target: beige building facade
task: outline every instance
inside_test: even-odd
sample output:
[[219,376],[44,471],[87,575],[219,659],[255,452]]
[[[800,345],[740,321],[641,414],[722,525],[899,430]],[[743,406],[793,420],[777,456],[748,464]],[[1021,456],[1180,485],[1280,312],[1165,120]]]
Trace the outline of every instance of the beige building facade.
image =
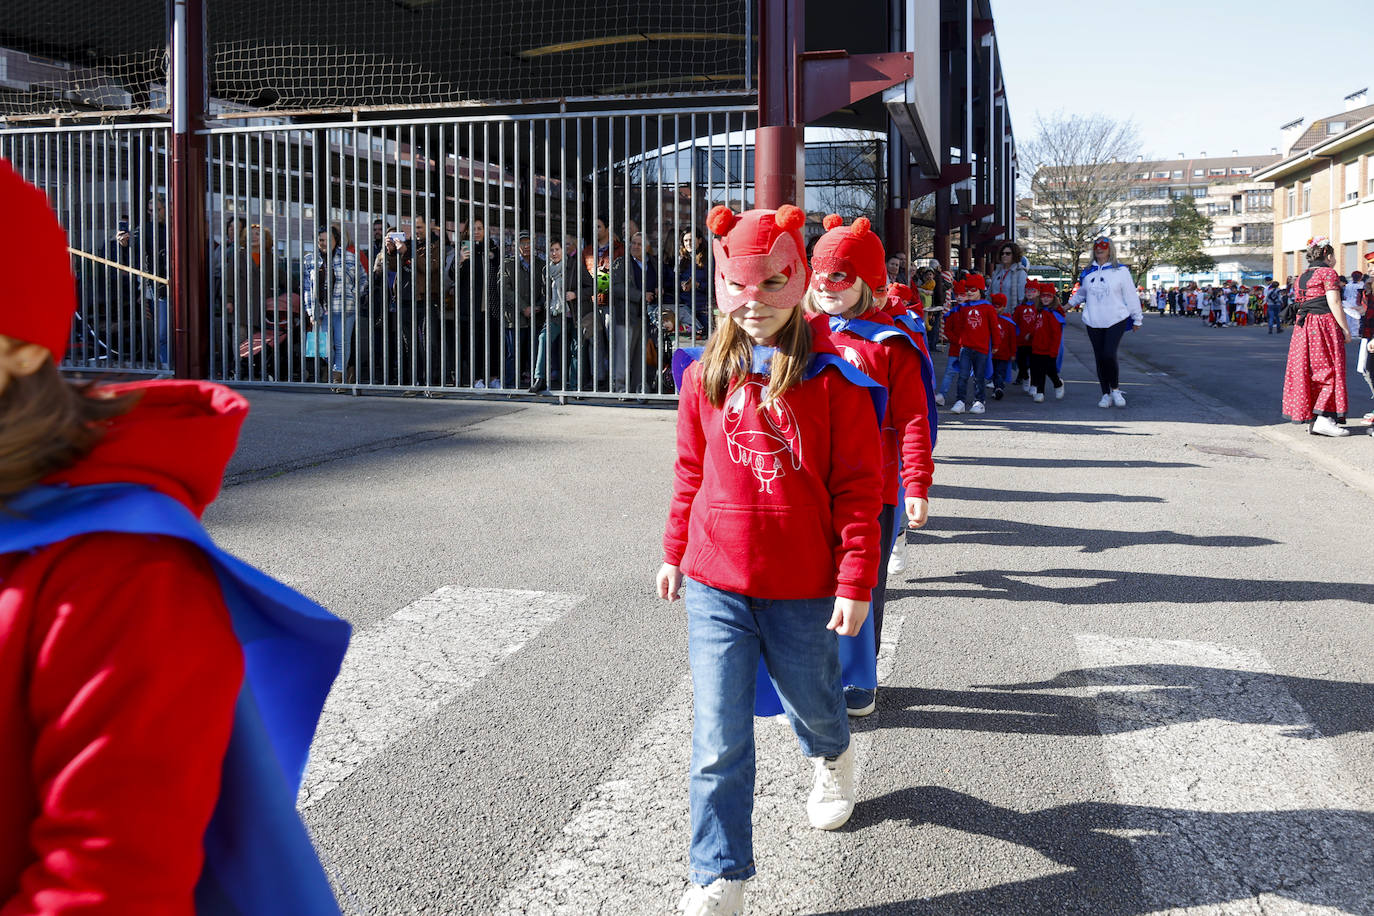
[[1374,105],[1316,120],[1297,140],[1284,158],[1255,177],[1274,182],[1274,238],[1273,269],[1275,277],[1296,277],[1306,266],[1304,252],[1308,239],[1319,236],[1329,237],[1335,250],[1335,269],[1346,277],[1354,270],[1367,271],[1366,253],[1374,252]]

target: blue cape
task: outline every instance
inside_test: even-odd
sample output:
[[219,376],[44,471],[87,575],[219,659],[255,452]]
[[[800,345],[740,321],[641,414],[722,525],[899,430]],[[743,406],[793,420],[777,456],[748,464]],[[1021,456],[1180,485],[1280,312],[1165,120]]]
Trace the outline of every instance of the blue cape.
[[[876,655],[873,617],[870,613],[857,636],[839,638],[839,652],[844,684],[876,689]],[[811,379],[828,367],[835,367],[850,381],[865,388],[869,392],[880,428],[886,412],[886,389],[836,354],[814,353],[811,363],[803,374],[804,379]],[[756,678],[755,712],[756,716],[775,716],[784,712],[764,661],[761,656]],[[689,365],[700,359],[705,348],[684,348],[674,351],[673,370],[675,384],[680,391],[682,377]],[[767,375],[775,349],[771,347],[754,347],[752,372]],[[863,321],[904,336],[900,330]]]
[[[857,319],[845,319],[833,317],[829,321],[832,332],[848,330],[874,342],[895,338],[899,338],[916,351],[920,361],[920,369],[926,397],[932,449],[935,446],[938,434],[938,406],[934,400],[935,390],[935,382],[933,362],[925,351],[920,347],[903,331],[898,327]],[[920,333],[924,333],[924,323],[922,322]]]
[[106,532],[171,536],[198,546],[212,563],[244,655],[245,671],[223,767],[221,791],[205,836],[205,864],[194,896],[199,916],[339,916],[339,908],[295,804],[311,741],[328,691],[338,672],[349,641],[350,626],[305,597],[218,548],[192,513],[178,501],[141,486],[33,487],[11,503],[12,516],[0,516],[0,553],[29,551],[84,534]]

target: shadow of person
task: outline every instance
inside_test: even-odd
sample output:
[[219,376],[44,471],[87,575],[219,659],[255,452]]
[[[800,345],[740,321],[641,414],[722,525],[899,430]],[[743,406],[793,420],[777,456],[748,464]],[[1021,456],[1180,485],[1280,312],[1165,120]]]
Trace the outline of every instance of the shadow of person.
[[[1166,530],[1142,531],[1124,531],[1075,526],[1052,526],[1004,519],[936,516],[920,531],[908,531],[908,543],[925,544],[973,544],[999,546],[1077,547],[1082,553],[1097,553],[1123,547],[1175,545],[1193,547],[1252,547],[1272,545],[1280,543],[1268,538],[1239,535],[1195,535]],[[932,497],[938,497],[939,493],[933,490]]]
[[[1363,583],[1297,581],[1207,577],[1128,571],[1065,569],[1050,569],[1037,572],[1002,570],[971,571],[949,576],[907,580],[911,588],[888,587],[887,599],[890,603],[910,596],[925,599],[950,598],[994,598],[1020,602],[1040,601],[1071,605],[1099,605],[1145,603],[1175,603],[1179,604],[1220,603],[1335,601],[1374,604],[1374,587]],[[1064,580],[1094,580],[1085,584],[1064,584]],[[1054,584],[1043,584],[1037,580],[1050,580]]]
[[930,499],[947,499],[989,502],[1023,502],[1126,503],[1166,503],[1166,499],[1159,496],[1104,493],[1002,489],[957,486],[937,483],[930,488]]
[[936,464],[971,465],[982,467],[1068,468],[1112,468],[1121,469],[1154,468],[1185,469],[1202,467],[1202,465],[1186,462],[1142,460],[1079,459],[1075,458],[1038,458],[1015,455],[1003,456],[977,456],[939,455],[934,458]]
[[[1000,685],[973,685],[968,691],[894,686],[883,688],[883,713],[873,724],[881,728],[945,729],[1064,736],[1112,735],[1183,722],[1217,721],[1283,727],[1283,738],[1314,739],[1374,730],[1374,684],[1285,676],[1270,673],[1187,665],[1148,664],[1084,669],[1065,672],[1048,681]],[[1104,688],[1089,696],[1044,692],[1086,687]]]
[[[1310,907],[1331,907],[1346,913],[1374,916],[1374,812],[1314,809],[1275,811],[1219,812],[1088,802],[1026,812],[1000,807],[964,793],[940,787],[924,786],[897,791],[859,804],[851,821],[853,830],[890,820],[942,827],[997,839],[1031,849],[1062,867],[1056,873],[975,890],[959,891],[895,903],[832,911],[831,916],[878,916],[884,914],[1060,916],[1069,912],[1129,916],[1179,908],[1213,906],[1242,901],[1254,908],[1258,898],[1273,906],[1277,899]],[[929,851],[929,842],[912,847]]]

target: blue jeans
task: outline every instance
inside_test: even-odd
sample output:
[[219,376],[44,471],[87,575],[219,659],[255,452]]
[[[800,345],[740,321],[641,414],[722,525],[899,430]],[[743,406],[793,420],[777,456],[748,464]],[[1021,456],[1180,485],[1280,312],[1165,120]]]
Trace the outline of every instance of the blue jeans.
[[755,781],[754,704],[760,655],[766,659],[772,680],[806,757],[837,756],[849,746],[849,725],[844,701],[836,633],[825,629],[834,609],[834,599],[764,600],[720,590],[689,579],[685,583],[690,665],[694,689],[693,745],[689,794],[691,818],[690,881],[705,886],[719,878],[742,880],[753,876],[752,823]]
[[950,353],[947,359],[946,368],[941,381],[937,389],[937,393],[943,395],[948,392],[952,384],[958,377],[960,369],[960,362],[956,353]]
[[1271,333],[1276,329],[1281,330],[1281,322],[1280,318],[1281,312],[1279,309],[1270,308],[1267,315],[1268,321],[1268,328]]
[[169,321],[170,317],[168,299],[163,296],[156,296],[154,300],[154,311],[157,367],[163,369],[170,368],[169,339]]
[[988,360],[988,355],[969,347],[965,347],[960,350],[958,383],[956,395],[958,400],[963,400],[967,383],[971,376],[973,381],[974,401],[980,402],[985,400],[985,379],[987,374]]
[[[546,324],[539,332],[533,369],[533,379],[547,383],[552,375],[562,376],[562,363],[559,359],[560,353],[558,347],[562,334],[562,325],[563,319],[559,316],[549,316]],[[553,350],[554,362],[553,372],[549,371],[548,363],[551,349]]]
[[356,311],[331,310],[328,314],[328,323],[323,329],[317,329],[317,333],[328,333],[330,350],[331,370],[337,373],[344,372],[351,353],[353,334],[356,318]]
[[993,359],[993,365],[992,378],[994,390],[1002,390],[1008,379],[1011,360],[1005,360]]

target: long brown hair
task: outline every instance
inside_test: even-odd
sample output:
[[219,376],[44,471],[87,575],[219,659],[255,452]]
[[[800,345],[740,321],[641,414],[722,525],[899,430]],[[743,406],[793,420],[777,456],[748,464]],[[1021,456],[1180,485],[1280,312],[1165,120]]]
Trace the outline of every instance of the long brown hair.
[[[860,288],[860,298],[854,307],[846,311],[846,316],[856,318],[864,314],[876,306],[876,302],[873,292],[863,280],[859,279],[855,281]],[[824,312],[815,302],[812,289],[808,289],[802,300],[802,308],[806,311],[813,314],[820,314]]]
[[73,465],[88,453],[104,434],[104,422],[128,412],[138,400],[138,395],[108,396],[92,383],[76,385],[64,380],[52,360],[46,360],[41,368],[28,376],[12,376],[0,397],[0,507],[7,506],[11,499],[48,476]]
[[[753,340],[733,320],[726,318],[719,325],[708,341],[701,360],[703,389],[710,404],[718,409],[722,407],[731,390],[749,374],[753,360]],[[770,407],[789,390],[801,381],[812,355],[812,332],[800,308],[794,308],[788,320],[779,331],[776,340],[777,354],[772,358],[770,378],[761,407]]]

